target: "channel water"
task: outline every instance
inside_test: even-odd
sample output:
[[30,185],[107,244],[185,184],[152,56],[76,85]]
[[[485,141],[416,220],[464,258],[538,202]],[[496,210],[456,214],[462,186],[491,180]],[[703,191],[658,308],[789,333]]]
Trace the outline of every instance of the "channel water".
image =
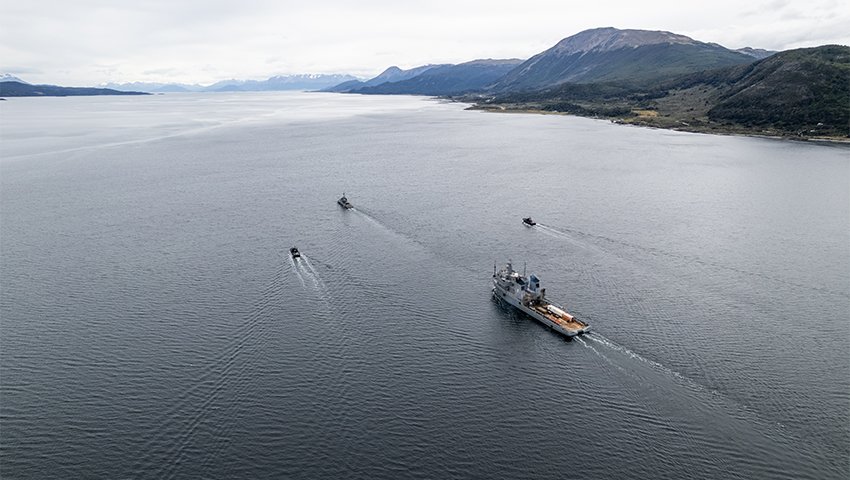
[[[652,130],[569,116],[493,114],[465,110],[466,105],[418,97],[271,92],[261,93],[173,94],[138,97],[16,98],[0,103],[0,474],[4,478],[847,478],[850,473],[850,150],[849,146]],[[540,278],[548,296],[591,325],[592,333],[569,340],[493,300],[491,275],[508,261]],[[346,211],[335,202],[344,193],[355,207]],[[539,224],[528,228],[520,220],[529,215]]]

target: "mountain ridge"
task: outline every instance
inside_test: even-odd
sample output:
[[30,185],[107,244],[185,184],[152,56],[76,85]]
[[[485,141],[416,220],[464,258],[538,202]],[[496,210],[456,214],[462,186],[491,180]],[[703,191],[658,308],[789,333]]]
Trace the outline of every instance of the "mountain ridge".
[[365,82],[363,82],[365,86],[375,86],[383,83],[390,82],[392,83],[409,79],[425,73],[436,68],[441,68],[451,65],[449,64],[430,64],[405,70],[403,70],[396,66],[389,67],[383,72],[377,76]]
[[101,84],[98,88],[107,88],[122,91],[140,91],[152,93],[175,92],[205,92],[228,91],[276,91],[299,90],[318,90],[347,81],[356,80],[356,77],[346,74],[301,74],[299,75],[277,75],[264,80],[239,80],[235,79],[223,80],[207,86],[196,84],[162,83],[156,82],[114,83]]
[[499,94],[457,96],[455,100],[475,103],[472,109],[499,111],[531,111],[608,118],[617,122],[697,132],[751,134],[800,138],[850,138],[850,47],[837,44],[779,52],[753,62],[683,75],[656,84],[637,86],[627,83],[564,83],[548,89],[535,91],[516,91]]
[[402,70],[394,66],[389,68],[376,77],[365,82],[348,82],[322,90],[331,92],[369,94],[447,95],[461,92],[481,89],[503,75],[523,61],[519,59],[478,59],[458,64],[450,64],[428,65],[407,70]]
[[691,45],[700,43],[689,37],[664,31],[658,31],[627,29],[620,30],[613,27],[602,27],[582,31],[572,36],[564,38],[551,48],[537,55],[542,55],[546,53],[563,56],[572,55],[577,53],[602,52],[615,50],[627,47],[635,48],[639,46],[658,44],[682,44]]
[[63,87],[51,85],[33,85],[16,81],[0,81],[0,97],[26,97],[49,96],[56,97],[77,96],[118,95],[150,95],[146,92],[127,92],[101,88],[75,87]]
[[390,67],[379,75],[365,82],[353,81],[327,88],[322,91],[346,93],[446,95],[476,90],[483,94],[496,94],[514,90],[536,90],[548,88],[564,82],[588,83],[617,81],[643,84],[661,81],[681,75],[731,65],[751,62],[775,52],[747,47],[734,51],[717,44],[698,41],[684,35],[661,31],[627,29],[623,30],[610,27],[585,30],[561,40],[550,48],[528,59],[486,85],[482,85],[480,79],[476,82],[463,82],[456,78],[451,81],[441,81],[436,78],[425,80],[424,75],[458,76],[459,72],[446,71],[447,67],[471,66],[483,59],[456,65],[428,65],[408,70]]
[[[580,32],[527,59],[481,59],[458,64],[430,64],[405,70],[393,65],[367,81],[348,75],[293,75],[272,77],[263,81],[234,79],[221,81],[209,86],[170,84],[117,84],[115,89],[131,87],[155,92],[312,90],[367,94],[397,94],[441,96],[475,104],[475,109],[509,111],[543,111],[609,118],[619,122],[695,131],[808,136],[812,134],[850,138],[850,47],[834,45],[778,52],[748,47],[735,50],[670,32],[603,27]],[[22,83],[2,82],[3,92],[13,94],[56,95],[111,94],[101,89],[66,89],[50,86],[26,86]],[[327,86],[315,89],[323,81]]]
[[480,59],[455,65],[446,65],[431,69],[411,78],[395,82],[387,82],[371,87],[365,87],[352,91],[352,93],[371,94],[404,94],[427,95],[444,95],[461,92],[478,90],[493,82],[520,64],[523,60],[517,59]]
[[585,30],[560,41],[552,47],[532,57],[484,90],[495,93],[521,89],[536,90],[547,88],[566,82],[579,83],[605,82],[616,81],[634,83],[650,83],[679,75],[753,61],[754,56],[730,50],[716,44],[701,42],[685,36],[662,31],[622,30],[610,27]]

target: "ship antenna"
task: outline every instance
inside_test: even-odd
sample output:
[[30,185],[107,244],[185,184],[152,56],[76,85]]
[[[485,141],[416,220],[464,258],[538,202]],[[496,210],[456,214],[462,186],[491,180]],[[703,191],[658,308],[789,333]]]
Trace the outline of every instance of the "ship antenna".
[[526,262],[524,262],[523,278],[524,277],[526,277]]

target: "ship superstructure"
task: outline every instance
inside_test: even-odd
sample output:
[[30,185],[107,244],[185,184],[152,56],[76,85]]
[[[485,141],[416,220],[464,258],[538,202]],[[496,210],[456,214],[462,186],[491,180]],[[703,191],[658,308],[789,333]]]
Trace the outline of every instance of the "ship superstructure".
[[494,266],[493,284],[494,282],[493,293],[496,298],[507,303],[561,334],[570,337],[588,332],[590,328],[587,323],[583,322],[566,312],[564,308],[545,299],[545,289],[540,287],[540,280],[534,275],[526,277],[513,270],[511,262],[508,262],[507,267],[497,273]]
[[347,209],[352,209],[353,205],[349,202],[344,193],[343,192],[343,196],[339,199],[338,200],[338,204],[344,208]]

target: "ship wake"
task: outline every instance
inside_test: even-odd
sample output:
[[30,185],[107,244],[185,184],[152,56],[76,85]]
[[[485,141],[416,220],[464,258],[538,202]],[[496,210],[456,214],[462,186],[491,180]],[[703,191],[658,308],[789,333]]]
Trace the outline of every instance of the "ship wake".
[[698,390],[704,390],[703,386],[674,370],[658,362],[648,359],[637,353],[608,339],[598,333],[594,332],[582,337],[574,337],[580,344],[592,351],[610,365],[622,372],[633,377],[643,377],[632,362],[637,362],[655,372],[681,383],[687,384]]
[[302,253],[299,259],[289,257],[294,271],[299,280],[304,288],[308,288],[312,290],[317,291],[323,294],[327,294],[327,288],[320,276],[308,257]]
[[541,223],[537,223],[536,228],[543,233],[551,237],[567,241],[579,247],[600,253],[604,253],[604,251],[598,247],[586,241],[583,241],[577,238],[576,235],[572,234],[567,231],[549,226]]

